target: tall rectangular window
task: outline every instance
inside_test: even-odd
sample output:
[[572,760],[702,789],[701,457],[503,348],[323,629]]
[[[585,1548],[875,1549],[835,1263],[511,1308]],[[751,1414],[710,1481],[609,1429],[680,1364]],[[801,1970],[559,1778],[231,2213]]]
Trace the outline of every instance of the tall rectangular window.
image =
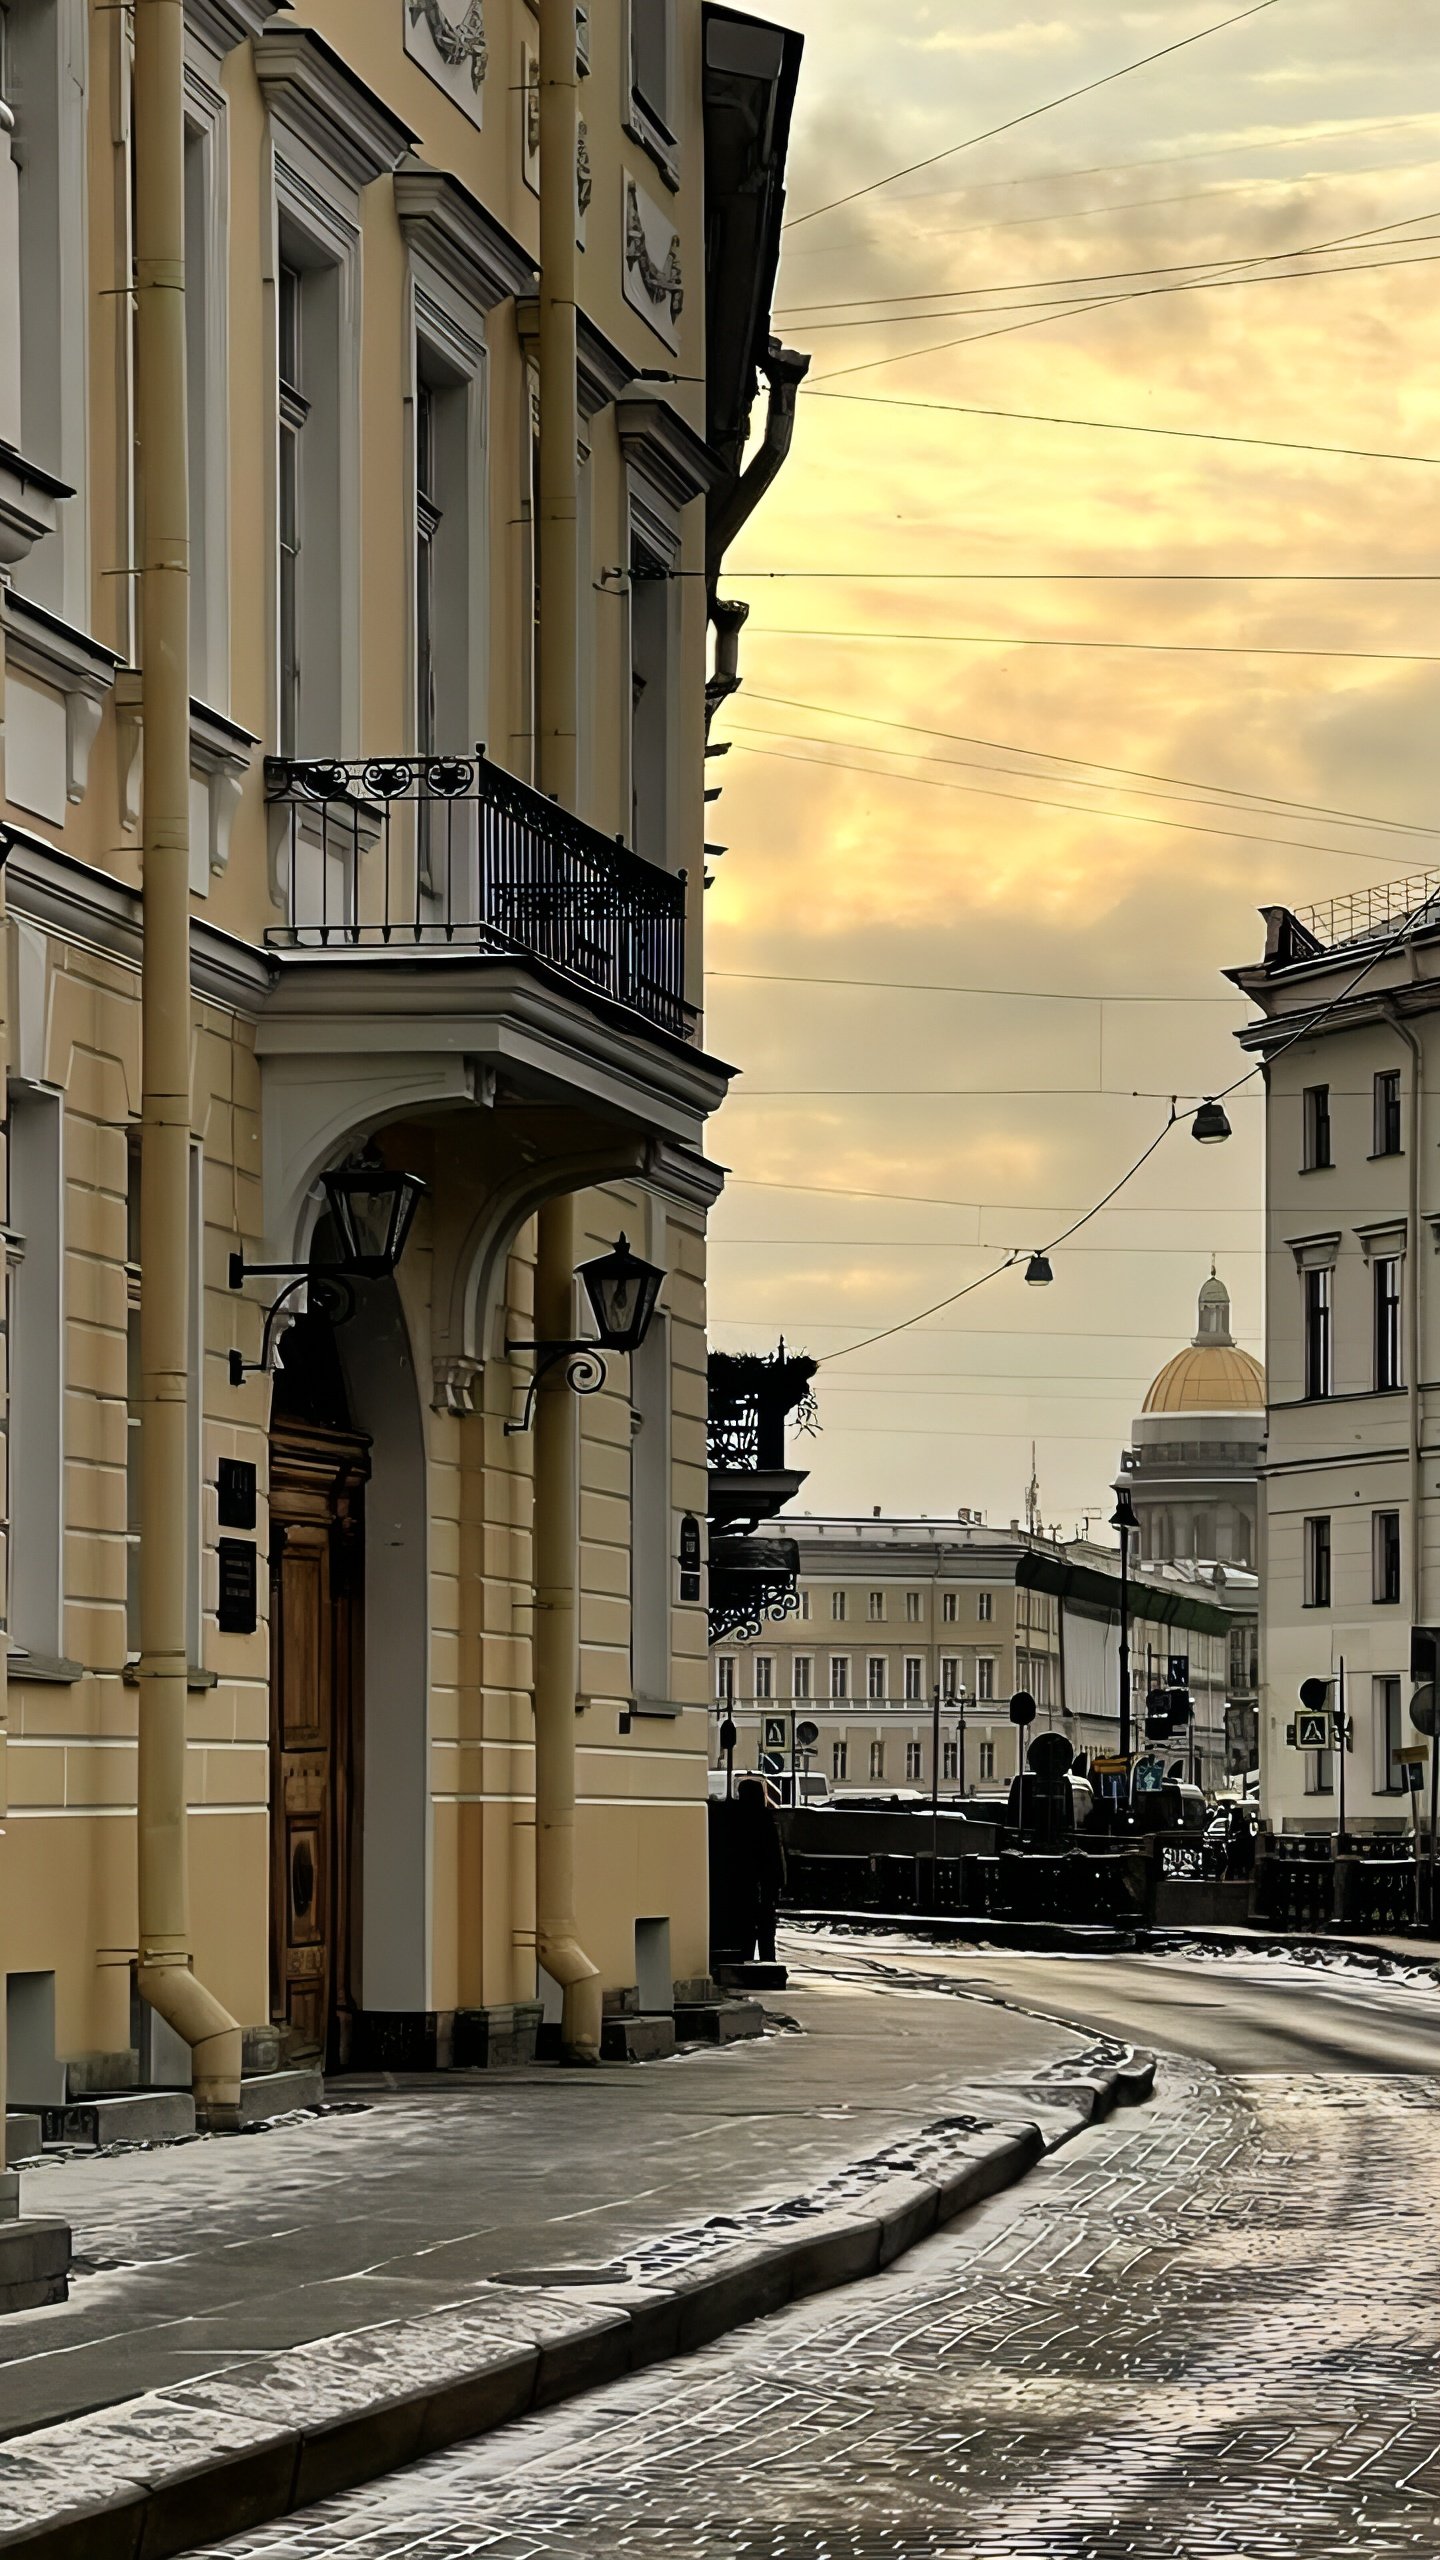
[[945,1741],[942,1745],[942,1772],[944,1780],[954,1782],[958,1776],[958,1744],[954,1741]]
[[922,1658],[907,1656],[904,1663],[904,1696],[907,1701],[917,1701],[924,1697],[923,1673],[924,1667]]
[[808,1657],[796,1656],[792,1665],[792,1696],[798,1700],[808,1700],[812,1695],[812,1660]]
[[631,78],[633,94],[668,139],[674,139],[670,129],[671,101],[671,0],[631,0]]
[[1373,1599],[1377,1604],[1396,1605],[1401,1597],[1401,1569],[1400,1514],[1398,1510],[1381,1510],[1372,1514]]
[[733,1703],[736,1695],[736,1658],[729,1655],[719,1655],[716,1660],[716,1696],[718,1702],[728,1705]]
[[869,1775],[872,1780],[883,1780],[885,1772],[885,1746],[883,1740],[871,1741],[869,1749]]
[[848,1657],[831,1657],[829,1667],[830,1697],[840,1701],[850,1696],[850,1661]]
[[1402,1264],[1399,1255],[1384,1255],[1375,1257],[1372,1266],[1373,1313],[1373,1384],[1377,1392],[1398,1388],[1402,1382],[1401,1321]]
[[1303,1170],[1328,1169],[1333,1165],[1330,1090],[1327,1083],[1305,1088],[1303,1096]]
[[422,377],[417,383],[415,409],[416,490],[416,745],[421,756],[432,757],[438,750],[436,706],[436,572],[437,542],[443,511],[440,504],[437,441],[437,395],[434,387]]
[[941,1692],[944,1699],[952,1701],[959,1697],[961,1684],[960,1677],[961,1666],[958,1657],[946,1656],[941,1660]]
[[917,1623],[921,1620],[921,1594],[917,1591],[908,1591],[906,1595],[906,1622]]
[[773,1676],[774,1668],[773,1657],[758,1654],[754,1659],[754,1695],[757,1700],[770,1700],[773,1695]]
[[294,756],[300,749],[300,599],[302,504],[302,439],[310,408],[302,388],[302,282],[298,268],[282,263],[277,282],[279,386],[278,588],[279,622],[279,743],[281,755]]
[[942,1595],[942,1620],[946,1623],[955,1623],[958,1617],[958,1594],[951,1590],[947,1590]]
[[1398,1755],[1406,1746],[1407,1737],[1402,1719],[1401,1683],[1398,1677],[1383,1676],[1372,1679],[1372,1725],[1374,1745],[1374,1788],[1376,1793],[1399,1793],[1405,1790],[1405,1774]]
[[993,1594],[987,1590],[982,1590],[977,1595],[977,1614],[981,1623],[993,1622]]
[[923,1763],[922,1758],[922,1745],[917,1739],[906,1743],[906,1780],[911,1783],[916,1783],[921,1779]]
[[831,1611],[833,1621],[845,1621],[847,1613],[847,1597],[844,1589],[838,1589],[832,1592]]
[[1331,1521],[1328,1515],[1306,1517],[1303,1527],[1304,1606],[1327,1609],[1331,1604],[1332,1582]]
[[630,589],[631,671],[631,759],[632,843],[636,851],[659,867],[667,863],[669,824],[670,693],[673,668],[670,565],[638,541],[632,543]]
[[10,1412],[7,1463],[9,1486],[9,1634],[22,1652],[37,1659],[63,1654],[64,1430],[64,1285],[62,1107],[60,1094],[11,1086],[7,1133],[9,1210],[7,1247]]
[[867,1617],[872,1622],[883,1622],[885,1615],[885,1595],[883,1590],[875,1590],[868,1593],[867,1608]]
[[1377,1156],[1393,1155],[1402,1152],[1401,1101],[1401,1075],[1399,1069],[1377,1072],[1373,1081],[1373,1153]]
[[976,1694],[979,1699],[986,1700],[994,1699],[995,1693],[995,1657],[982,1656],[977,1658],[976,1669]]
[[811,1618],[811,1601],[808,1589],[802,1588],[799,1594],[799,1617],[803,1623]]
[[888,1666],[885,1658],[870,1657],[867,1664],[867,1695],[872,1700],[883,1701],[888,1695]]
[[995,1776],[995,1746],[992,1740],[987,1739],[981,1741],[978,1747],[979,1776],[983,1780],[993,1780]]
[[1333,1270],[1329,1267],[1305,1270],[1303,1277],[1304,1303],[1304,1393],[1309,1400],[1329,1397],[1333,1390]]
[[846,1780],[848,1764],[848,1744],[843,1738],[832,1742],[832,1779],[836,1782],[842,1782]]

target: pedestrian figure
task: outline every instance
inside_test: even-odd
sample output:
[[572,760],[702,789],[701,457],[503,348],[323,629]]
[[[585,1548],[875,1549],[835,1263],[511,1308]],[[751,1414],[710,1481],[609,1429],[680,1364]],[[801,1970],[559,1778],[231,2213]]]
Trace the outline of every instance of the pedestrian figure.
[[757,1953],[760,1962],[776,1962],[776,1924],[779,1898],[785,1879],[785,1857],[775,1811],[763,1779],[751,1776],[742,1780],[736,1794],[737,1814],[735,1848],[747,1941],[744,1961]]

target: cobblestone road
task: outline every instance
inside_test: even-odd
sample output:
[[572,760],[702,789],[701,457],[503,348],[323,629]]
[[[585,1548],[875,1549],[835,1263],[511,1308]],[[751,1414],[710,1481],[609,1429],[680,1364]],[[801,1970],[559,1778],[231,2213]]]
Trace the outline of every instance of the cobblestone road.
[[1424,2078],[1219,2078],[1197,2063],[1170,2063],[1155,2103],[1062,2151],[1012,2195],[878,2279],[792,2310],[725,2343],[223,2548],[229,2560],[403,2559],[606,2560],[606,2555],[760,2555],[773,2560],[1108,2560],[1381,2560],[1440,2551],[1440,2286],[1436,2279],[1436,2081]]

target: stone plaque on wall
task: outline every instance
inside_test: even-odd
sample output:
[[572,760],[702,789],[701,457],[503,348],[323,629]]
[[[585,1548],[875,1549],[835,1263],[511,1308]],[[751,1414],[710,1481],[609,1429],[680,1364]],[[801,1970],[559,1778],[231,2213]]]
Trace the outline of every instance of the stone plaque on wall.
[[481,124],[488,51],[483,0],[399,0],[404,13],[405,51],[439,84],[475,125]]

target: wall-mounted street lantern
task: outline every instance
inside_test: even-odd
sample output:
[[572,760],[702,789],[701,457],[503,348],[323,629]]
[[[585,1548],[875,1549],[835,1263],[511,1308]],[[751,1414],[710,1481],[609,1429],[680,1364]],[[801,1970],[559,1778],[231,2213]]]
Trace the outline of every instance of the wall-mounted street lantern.
[[428,1186],[418,1176],[360,1162],[321,1177],[339,1250],[335,1261],[318,1264],[248,1264],[242,1251],[230,1254],[229,1286],[238,1291],[250,1277],[278,1277],[287,1282],[266,1312],[259,1361],[246,1362],[236,1349],[229,1353],[230,1383],[237,1388],[248,1374],[270,1368],[279,1320],[289,1301],[306,1290],[312,1310],[338,1325],[354,1314],[353,1280],[390,1278],[400,1262],[421,1198],[427,1196]]
[[530,1352],[535,1360],[520,1421],[505,1424],[507,1437],[526,1433],[532,1425],[537,1394],[544,1377],[561,1362],[567,1363],[566,1382],[575,1394],[590,1395],[603,1385],[608,1372],[602,1353],[632,1353],[641,1347],[647,1335],[666,1273],[634,1255],[623,1232],[611,1252],[578,1269],[596,1327],[596,1340],[506,1341],[507,1357]]

